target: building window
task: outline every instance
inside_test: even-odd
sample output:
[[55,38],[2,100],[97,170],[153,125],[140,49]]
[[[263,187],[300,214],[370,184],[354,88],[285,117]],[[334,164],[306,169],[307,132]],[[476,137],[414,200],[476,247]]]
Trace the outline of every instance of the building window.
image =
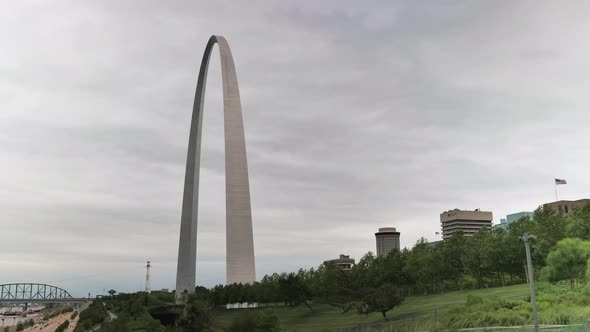
[[568,213],[569,213],[568,209],[568,205],[564,205],[566,215]]
[[558,205],[558,208],[559,212],[562,212],[562,206],[560,205]]

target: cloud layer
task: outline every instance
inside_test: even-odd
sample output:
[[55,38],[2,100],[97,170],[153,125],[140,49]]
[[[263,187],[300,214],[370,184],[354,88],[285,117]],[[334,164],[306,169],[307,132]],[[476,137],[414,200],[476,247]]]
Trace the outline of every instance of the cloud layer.
[[[153,288],[174,288],[183,177],[190,116],[198,66],[206,41],[212,33],[226,36],[233,50],[241,89],[250,172],[258,275],[315,266],[342,253],[359,258],[374,247],[374,233],[378,227],[395,226],[402,232],[402,246],[411,246],[420,236],[436,241],[440,212],[454,208],[493,210],[495,219],[554,200],[552,178],[566,178],[570,184],[559,188],[562,199],[589,197],[588,161],[588,86],[590,49],[585,42],[589,30],[586,3],[521,2],[487,3],[440,1],[435,3],[334,1],[317,3],[296,1],[174,1],[103,1],[94,3],[29,1],[14,3],[0,12],[0,144],[1,153],[0,192],[0,282],[35,281],[59,284],[78,295],[109,290],[133,291],[142,288],[145,260],[153,261]],[[197,271],[198,284],[224,283],[225,269],[224,197],[221,82],[218,62],[212,60],[206,99]]]

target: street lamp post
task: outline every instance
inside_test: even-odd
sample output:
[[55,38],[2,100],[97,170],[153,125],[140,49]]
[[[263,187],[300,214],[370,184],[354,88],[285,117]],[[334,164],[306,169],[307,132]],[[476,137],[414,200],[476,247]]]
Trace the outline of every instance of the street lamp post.
[[536,237],[525,232],[520,239],[524,241],[526,254],[528,273],[529,282],[531,294],[531,301],[533,313],[533,317],[535,332],[539,332],[539,327],[537,311],[536,302],[533,271],[531,259],[529,240],[536,240]]

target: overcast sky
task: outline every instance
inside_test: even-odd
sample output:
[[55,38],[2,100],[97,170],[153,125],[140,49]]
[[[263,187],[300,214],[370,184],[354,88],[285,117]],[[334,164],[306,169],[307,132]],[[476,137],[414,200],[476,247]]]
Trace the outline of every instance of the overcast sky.
[[[256,1],[39,1],[2,1],[0,17],[0,283],[23,281],[49,283],[64,287],[78,296],[105,290],[134,291],[143,287],[146,259],[153,261],[152,288],[174,288],[186,150],[198,65],[210,34],[225,35],[234,55],[241,92],[250,176],[257,275],[313,267],[342,253],[358,258],[375,248],[374,231],[389,225],[400,229],[402,246],[411,246],[421,237],[436,241],[440,212],[454,208],[492,210],[496,223],[508,213],[533,210],[540,204],[555,200],[553,178],[566,178],[568,185],[559,187],[560,199],[589,197],[590,60],[588,2],[520,1]],[[208,286],[225,282],[225,215],[223,137],[220,65],[217,50],[212,56],[205,106],[199,217],[197,283]]]

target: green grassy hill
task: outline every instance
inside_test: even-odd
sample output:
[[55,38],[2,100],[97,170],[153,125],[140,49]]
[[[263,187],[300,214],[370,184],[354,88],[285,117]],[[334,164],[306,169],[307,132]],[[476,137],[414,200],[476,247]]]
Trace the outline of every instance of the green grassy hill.
[[[476,290],[469,290],[457,292],[449,292],[444,294],[415,296],[407,298],[401,306],[389,312],[391,323],[387,325],[386,331],[407,331],[429,329],[435,321],[451,307],[465,303],[467,296],[471,294],[482,297],[490,297],[495,296],[503,298],[526,298],[529,294],[528,284],[522,285]],[[380,324],[384,321],[380,314],[366,316],[357,314],[353,312],[344,313],[338,308],[330,305],[313,305],[313,312],[303,306],[295,308],[282,307],[272,309],[279,319],[281,327],[289,330],[302,332],[313,331],[333,331],[337,328],[357,326],[361,324],[369,324],[373,322]],[[228,310],[216,313],[216,322],[220,329],[229,325],[233,318],[237,317],[244,310]],[[251,309],[255,311],[264,309]]]

